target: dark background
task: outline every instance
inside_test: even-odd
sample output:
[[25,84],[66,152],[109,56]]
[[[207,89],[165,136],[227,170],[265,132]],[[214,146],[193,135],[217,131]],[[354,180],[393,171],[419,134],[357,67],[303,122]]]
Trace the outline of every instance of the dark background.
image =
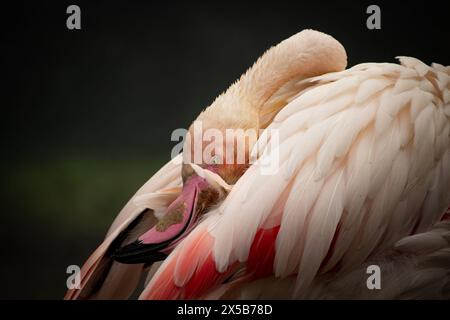
[[[190,2],[167,5],[151,1],[97,1],[19,2],[14,5],[2,4],[2,87],[0,193],[1,197],[0,268],[0,298],[44,298],[61,299],[65,291],[66,267],[71,264],[80,264],[100,242],[113,218],[131,195],[170,157],[170,152],[175,143],[170,141],[170,134],[174,128],[186,128],[196,115],[235,80],[269,47],[305,28],[313,28],[330,34],[340,41],[347,50],[349,66],[364,62],[394,62],[397,55],[411,55],[428,63],[435,62],[450,65],[449,32],[449,9],[442,2],[380,3],[382,29],[371,31],[366,28],[366,7],[373,2],[348,2],[298,1],[292,2],[279,1],[247,3],[238,2],[202,3]],[[66,28],[66,7],[74,3],[81,7],[82,30],[72,32]]]

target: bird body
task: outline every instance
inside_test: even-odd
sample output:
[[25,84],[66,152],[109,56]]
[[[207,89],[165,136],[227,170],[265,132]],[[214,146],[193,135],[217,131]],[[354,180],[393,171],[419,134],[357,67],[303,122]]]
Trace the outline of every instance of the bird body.
[[[87,261],[82,270],[82,289],[68,291],[66,298],[127,298],[149,266],[167,255],[162,264],[155,264],[140,299],[254,298],[403,298],[450,297],[450,231],[448,221],[440,222],[450,204],[450,68],[437,64],[429,66],[414,58],[399,57],[400,63],[365,63],[346,69],[346,52],[334,38],[316,31],[305,30],[282,42],[264,55],[234,84],[197,118],[205,128],[227,129],[233,128],[262,130],[268,134],[265,140],[260,134],[254,143],[246,143],[246,162],[242,164],[195,163],[191,146],[184,148],[183,154],[168,163],[137,192],[113,223],[104,242]],[[392,284],[377,294],[367,292],[365,266],[376,263]],[[275,159],[278,167],[269,174],[263,172],[264,164]],[[181,219],[174,222],[167,217],[175,215]],[[228,147],[232,141],[226,140],[220,143]]]

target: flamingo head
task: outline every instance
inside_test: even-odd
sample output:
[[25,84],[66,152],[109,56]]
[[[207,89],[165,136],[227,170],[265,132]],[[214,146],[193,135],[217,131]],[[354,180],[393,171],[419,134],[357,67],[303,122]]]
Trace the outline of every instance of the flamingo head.
[[[188,161],[189,158],[196,159],[194,149],[185,144],[183,156],[184,160],[181,172],[183,186],[178,196],[174,199],[152,227],[138,237],[137,240],[116,250],[113,256],[116,261],[124,263],[144,263],[148,264],[162,259],[174,249],[184,237],[188,235],[208,212],[212,212],[212,208],[220,204],[231,190],[233,186],[245,172],[249,165],[249,155],[252,144],[248,143],[249,139],[248,135],[240,137],[229,137],[222,140],[217,139],[210,144],[203,143],[199,149],[204,156],[196,163]],[[237,162],[237,149],[242,138],[247,142],[244,146],[242,161]],[[224,156],[228,153],[234,155],[226,160]],[[209,153],[203,151],[213,150]]]
[[183,164],[182,169],[183,187],[181,192],[149,230],[139,236],[137,240],[116,250],[114,257],[117,261],[127,263],[148,263],[159,260],[172,250],[196,225],[203,215],[207,214],[211,207],[223,201],[232,185],[237,182],[249,166],[250,158],[260,130],[269,125],[265,119],[272,119],[276,114],[297,92],[288,85],[292,81],[297,81],[325,73],[343,70],[346,65],[346,54],[342,45],[330,36],[311,30],[304,30],[279,44],[268,51],[236,82],[199,115],[190,128],[183,149]]

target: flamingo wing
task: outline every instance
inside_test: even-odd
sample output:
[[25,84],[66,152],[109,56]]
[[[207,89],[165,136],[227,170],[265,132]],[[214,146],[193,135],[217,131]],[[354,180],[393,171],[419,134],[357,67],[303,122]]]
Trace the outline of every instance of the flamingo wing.
[[[304,299],[450,299],[450,276],[448,269],[450,262],[450,220],[438,222],[431,230],[403,238],[396,243],[390,250],[384,251],[336,278],[331,274],[324,274],[315,278],[309,289],[298,297]],[[208,294],[207,298],[215,299],[219,298],[232,299],[287,299],[292,298],[292,293],[295,288],[295,282],[290,278],[277,278],[272,276],[249,282],[238,282],[222,285]],[[367,284],[368,275],[367,271],[370,266],[376,266],[380,268],[381,290],[367,290]]]
[[[307,84],[273,119],[265,131],[270,139],[257,143],[258,159],[237,182],[224,202],[205,217],[204,221],[175,249],[158,270],[142,294],[142,299],[200,298],[229,283],[247,282],[272,275],[278,278],[296,277],[293,293],[296,297],[309,288],[317,276],[331,270],[347,270],[360,265],[369,257],[392,245],[402,237],[428,230],[442,217],[450,201],[450,68],[435,64],[430,67],[413,58],[400,57],[401,64],[362,64],[347,70],[303,80]],[[278,159],[278,170],[269,175],[264,174],[263,164]],[[280,144],[274,148],[270,147],[270,141],[275,138],[276,131]]]

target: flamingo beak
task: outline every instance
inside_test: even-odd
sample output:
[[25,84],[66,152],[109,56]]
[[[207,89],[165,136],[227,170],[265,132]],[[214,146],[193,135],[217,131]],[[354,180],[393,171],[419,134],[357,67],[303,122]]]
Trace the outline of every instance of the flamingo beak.
[[196,174],[192,174],[185,182],[181,193],[169,206],[163,217],[149,230],[143,234],[134,242],[116,250],[113,257],[116,261],[129,264],[138,263],[150,263],[164,259],[167,254],[190,232],[195,225],[205,205],[204,203],[199,203],[199,194],[211,187],[206,179]]

